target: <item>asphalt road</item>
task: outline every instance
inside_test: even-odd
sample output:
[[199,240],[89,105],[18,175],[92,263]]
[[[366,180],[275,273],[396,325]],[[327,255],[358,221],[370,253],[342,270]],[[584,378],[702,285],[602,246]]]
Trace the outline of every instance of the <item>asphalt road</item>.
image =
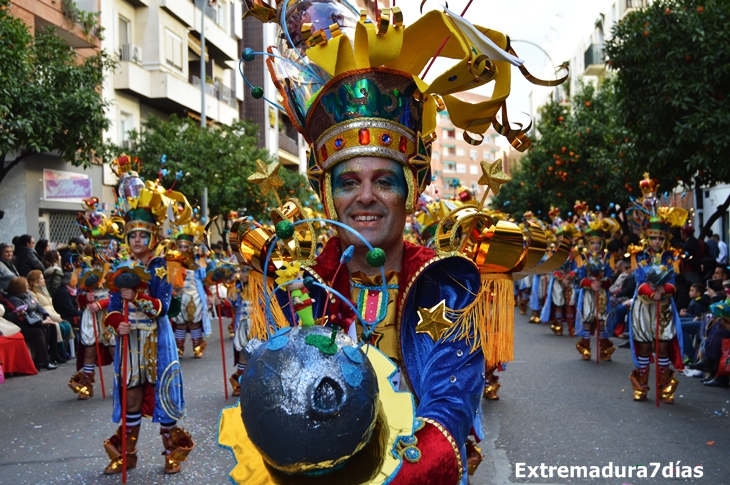
[[[628,350],[618,349],[612,363],[582,362],[574,346],[576,339],[555,337],[546,326],[528,324],[526,317],[516,316],[516,359],[502,375],[501,400],[483,403],[486,438],[481,445],[485,459],[472,480],[472,485],[497,485],[520,483],[635,485],[686,482],[717,485],[730,485],[730,390],[704,388],[697,379],[681,377],[675,404],[656,408],[653,402],[634,403],[628,378],[632,365]],[[43,371],[37,376],[11,377],[0,388],[0,484],[120,484],[120,476],[105,477],[102,472],[108,460],[101,444],[117,428],[111,421],[111,399],[102,400],[98,384],[95,398],[80,403],[65,384],[74,371],[70,362],[53,371]],[[227,484],[227,474],[235,464],[231,454],[215,444],[220,409],[235,402],[224,398],[217,320],[204,359],[193,360],[190,345],[182,361],[188,416],[180,425],[191,432],[197,445],[179,475],[164,476],[158,426],[143,420],[138,467],[129,472],[129,484]],[[514,474],[517,464],[524,463],[525,476],[531,471],[526,466],[566,466],[647,465],[650,476],[654,469],[649,463],[661,463],[661,467],[681,460],[680,466],[703,466],[703,478],[688,479],[662,478],[660,469],[656,478],[559,478],[555,469],[553,478],[519,478]],[[231,373],[230,341],[226,338],[227,364]],[[111,367],[104,368],[107,386],[111,380]]]

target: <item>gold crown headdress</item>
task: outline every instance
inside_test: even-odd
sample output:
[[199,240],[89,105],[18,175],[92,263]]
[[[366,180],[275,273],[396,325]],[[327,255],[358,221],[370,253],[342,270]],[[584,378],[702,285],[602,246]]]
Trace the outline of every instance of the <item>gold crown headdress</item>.
[[661,237],[665,238],[665,244],[667,244],[669,229],[681,227],[685,224],[689,214],[687,210],[679,207],[665,206],[659,206],[659,200],[657,192],[659,185],[657,179],[651,179],[649,173],[645,173],[639,184],[643,197],[633,202],[627,211],[633,230],[646,238]]
[[[399,8],[382,10],[375,22],[370,21],[364,11],[358,13],[346,2],[331,0],[281,0],[275,8],[260,0],[246,0],[250,14],[265,22],[280,22],[280,44],[260,54],[248,48],[243,51],[242,61],[251,61],[258,55],[266,56],[270,73],[283,99],[283,106],[292,122],[309,144],[307,175],[313,187],[319,194],[328,217],[336,217],[331,195],[331,168],[338,163],[354,157],[371,156],[391,159],[403,165],[408,186],[407,209],[413,213],[417,208],[418,196],[431,181],[431,144],[436,139],[436,110],[447,110],[454,125],[464,130],[465,139],[476,146],[483,141],[485,132],[492,126],[519,150],[525,150],[530,143],[525,134],[532,126],[512,128],[506,116],[505,102],[510,92],[511,66],[518,66],[527,79],[536,84],[555,86],[567,79],[567,75],[556,81],[541,81],[528,73],[502,33],[472,24],[452,11],[430,11],[407,28],[403,26],[403,16]],[[495,90],[489,100],[473,104],[461,100],[454,95],[493,82]],[[456,63],[429,82],[419,77],[433,57],[456,59]],[[254,97],[263,97],[262,88],[251,86]],[[501,109],[503,125],[495,117]]]
[[[112,163],[129,170],[119,172],[124,175],[120,180],[118,191],[118,209],[123,213],[126,224],[125,229],[127,234],[136,231],[146,232],[158,236],[158,225],[165,223],[176,225],[183,225],[188,223],[192,216],[192,208],[184,195],[179,192],[166,189],[157,181],[144,181],[137,173],[129,168],[133,165],[125,155],[117,159]],[[141,161],[133,156],[137,170],[141,165]],[[127,161],[119,162],[126,157]]]

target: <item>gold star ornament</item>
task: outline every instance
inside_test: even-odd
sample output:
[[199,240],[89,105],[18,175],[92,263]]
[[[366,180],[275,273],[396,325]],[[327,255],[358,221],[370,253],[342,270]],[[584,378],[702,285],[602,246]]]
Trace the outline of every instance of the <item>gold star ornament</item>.
[[163,267],[159,267],[155,269],[155,276],[161,279],[165,278],[167,274],[167,272],[165,268]]
[[441,339],[445,331],[449,329],[454,323],[445,317],[446,308],[444,299],[440,303],[429,309],[419,307],[417,311],[419,318],[416,328],[417,333],[428,333],[435,342]]
[[255,173],[247,178],[248,182],[258,185],[262,195],[265,196],[272,190],[276,196],[276,188],[284,185],[284,182],[278,174],[281,164],[275,161],[268,165],[261,160],[257,160],[256,163],[257,168]]
[[487,185],[494,195],[498,195],[501,185],[502,185],[512,180],[511,176],[510,176],[503,171],[503,164],[501,158],[491,163],[483,160],[480,163],[482,170],[482,175],[477,183],[480,185]]

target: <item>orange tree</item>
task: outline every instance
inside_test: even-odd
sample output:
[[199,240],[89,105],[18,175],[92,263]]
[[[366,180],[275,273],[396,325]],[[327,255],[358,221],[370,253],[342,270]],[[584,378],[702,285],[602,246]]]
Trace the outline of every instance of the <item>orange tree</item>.
[[[730,0],[657,0],[648,7],[631,13],[614,27],[612,38],[606,44],[608,63],[616,72],[616,97],[618,122],[640,136],[633,137],[635,157],[654,176],[658,176],[664,190],[670,190],[676,186],[697,187],[730,182],[730,164],[727,160],[730,143],[730,33],[727,26],[730,21]],[[713,222],[725,212],[730,204],[730,198],[706,221],[702,237]]]
[[579,86],[569,107],[552,102],[540,108],[537,126],[538,136],[534,137],[530,151],[521,159],[519,168],[513,172],[513,181],[503,186],[498,196],[493,199],[492,207],[519,216],[528,210],[544,218],[551,206],[560,207],[564,218],[570,213],[576,200],[586,201],[592,209],[598,207],[605,211],[618,205],[620,213],[635,193],[642,169],[638,164],[632,163],[634,140],[625,129],[616,122],[613,80],[608,78],[598,89],[591,84]]

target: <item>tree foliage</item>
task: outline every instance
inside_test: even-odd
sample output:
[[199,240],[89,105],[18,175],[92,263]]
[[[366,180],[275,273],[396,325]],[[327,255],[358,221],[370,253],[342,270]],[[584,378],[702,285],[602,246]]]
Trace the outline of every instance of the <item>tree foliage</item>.
[[14,166],[33,154],[56,151],[67,161],[78,166],[88,166],[104,148],[103,132],[111,125],[104,112],[108,104],[101,96],[101,88],[105,73],[113,68],[115,62],[103,51],[93,56],[82,58],[49,28],[38,30],[33,38],[25,23],[11,15],[9,9],[10,0],[0,0],[0,93],[0,183]]
[[619,121],[636,134],[634,148],[637,158],[647,170],[662,177],[664,190],[669,190],[681,183],[688,186],[730,182],[730,165],[726,161],[730,146],[730,30],[727,26],[730,21],[730,3],[726,0],[657,0],[648,7],[629,14],[614,27],[612,39],[605,44],[608,64],[617,71],[616,93]]
[[[130,131],[129,136],[133,150],[110,146],[107,157],[109,161],[123,152],[137,156],[144,162],[140,176],[152,181],[162,174],[161,181],[167,189],[175,184],[175,189],[184,193],[193,205],[200,205],[204,187],[208,188],[209,216],[225,215],[232,210],[238,211],[240,216],[249,215],[258,220],[269,220],[268,211],[276,206],[276,201],[272,193],[267,196],[261,196],[258,187],[247,182],[247,177],[256,171],[256,159],[271,163],[269,151],[257,147],[258,140],[257,125],[240,119],[229,125],[224,125],[204,130],[194,120],[173,115],[168,121],[152,116],[144,123],[140,131]],[[312,192],[305,178],[297,172],[281,167],[279,174],[285,182],[278,192],[282,200],[286,197],[296,197],[309,206],[315,203]],[[160,165],[162,155],[166,156],[166,162]]]
[[572,108],[553,102],[541,107],[537,126],[540,136],[534,141],[531,150],[521,159],[519,168],[513,173],[513,180],[503,186],[499,194],[492,200],[492,207],[518,216],[528,210],[545,217],[551,206],[559,207],[564,215],[571,211],[576,200],[586,201],[592,207],[608,208],[611,203],[625,207],[632,195],[636,195],[638,181],[644,168],[632,161],[633,140],[622,126],[616,123],[616,107],[613,81],[609,77],[598,89],[591,84],[580,86],[572,98]]

